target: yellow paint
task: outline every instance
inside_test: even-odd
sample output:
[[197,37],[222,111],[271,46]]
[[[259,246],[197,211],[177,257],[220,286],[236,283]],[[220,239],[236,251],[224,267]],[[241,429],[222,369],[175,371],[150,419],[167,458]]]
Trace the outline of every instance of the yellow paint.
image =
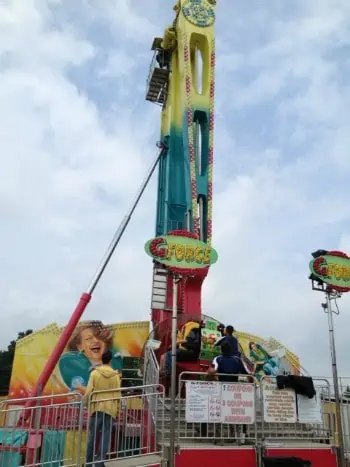
[[335,402],[323,402],[322,407],[323,407],[324,419],[324,428],[334,435],[330,438],[332,444],[338,447],[339,443],[337,428],[337,423],[336,406]]
[[[172,72],[170,78],[167,102],[162,114],[162,134],[165,135],[169,134],[170,124],[174,124],[179,130],[182,128],[182,120],[187,108],[186,95],[184,91],[185,87],[185,81],[186,67],[184,59],[185,46],[188,46],[190,53],[190,66],[189,68],[191,80],[191,101],[193,108],[202,109],[209,109],[210,105],[210,86],[212,78],[210,70],[210,59],[213,48],[215,35],[214,24],[207,27],[200,27],[193,24],[184,16],[182,7],[188,0],[179,0],[175,8],[177,15],[172,27],[168,28],[165,32],[162,44],[163,47],[172,50]],[[196,84],[197,80],[197,64],[195,50],[201,51],[203,67],[202,78],[203,87],[202,92],[198,92]],[[210,6],[215,9],[215,5]]]
[[132,410],[138,410],[142,409],[143,405],[143,398],[132,397],[127,399],[127,409]]
[[330,263],[329,265],[328,263],[328,275],[330,276],[334,276],[338,280],[349,281],[350,279],[350,268],[346,266],[344,266],[337,264]]
[[86,446],[86,441],[87,435],[86,431],[82,431],[81,439],[79,436],[77,431],[70,431],[66,433],[65,451],[64,458],[65,459],[64,464],[66,466],[71,466],[72,464],[76,465],[75,463],[77,458],[79,442],[81,447],[80,456],[80,466],[84,465],[85,460]]
[[[55,322],[54,324],[47,326],[22,339],[16,344],[16,348],[11,379],[9,394],[10,398],[19,398],[28,396],[38,379],[64,328],[60,328]],[[149,321],[143,321],[141,322],[132,322],[110,325],[107,326],[113,333],[113,342],[115,346],[121,352],[123,356],[141,356],[142,350],[149,334]],[[44,390],[43,395],[63,394],[69,392],[61,377],[58,367],[57,366]]]
[[167,253],[166,259],[171,260],[175,256],[176,261],[183,261],[184,259],[187,261],[194,261],[200,264],[210,264],[211,256],[211,251],[212,251],[210,247],[205,248],[201,247],[194,247],[190,245],[179,244],[173,243],[169,243],[166,249]]
[[[63,330],[55,323],[39,330],[24,338],[17,342],[16,347],[9,393],[10,397],[17,398],[28,395],[35,384],[38,378],[41,373],[46,362],[53,350]],[[47,385],[44,392],[46,394],[53,394],[66,392],[65,387],[59,375],[55,372],[54,376],[50,380]]]
[[8,396],[0,396],[0,427],[3,427],[5,423],[6,417],[6,412],[7,404],[2,403],[8,399]]

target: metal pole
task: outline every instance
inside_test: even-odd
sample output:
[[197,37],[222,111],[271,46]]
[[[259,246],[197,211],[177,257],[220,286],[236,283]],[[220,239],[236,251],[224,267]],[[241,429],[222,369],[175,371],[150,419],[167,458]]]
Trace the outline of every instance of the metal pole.
[[[32,396],[37,396],[41,394],[57,363],[72,334],[91,299],[92,295],[102,276],[121,238],[130,221],[133,214],[147,186],[160,159],[166,153],[167,148],[163,143],[159,143],[160,150],[153,162],[148,172],[146,177],[138,191],[129,211],[122,221],[113,238],[88,288],[82,295],[77,305],[46,364],[32,392]],[[29,399],[25,405],[26,410],[34,403]],[[23,417],[27,416],[28,411],[25,411]]]
[[177,358],[176,360],[177,346],[177,315],[178,285],[179,279],[174,272],[173,277],[173,299],[172,322],[172,344],[171,375],[171,414],[170,421],[171,419],[170,430],[170,464],[169,462],[170,467],[175,467],[175,447],[176,425],[176,366]]
[[334,332],[333,313],[331,303],[331,293],[326,291],[326,312],[328,315],[329,335],[330,339],[330,347],[331,353],[332,369],[334,389],[336,409],[336,424],[338,436],[338,441],[339,447],[338,452],[339,456],[338,463],[338,467],[345,467],[344,445],[342,425],[341,400],[339,388],[336,355]]
[[135,210],[156,168],[161,157],[166,151],[167,148],[163,145],[160,144],[161,150],[154,160],[143,183],[138,191],[132,204],[127,214],[124,218],[114,236],[88,288],[87,292],[90,296],[95,289],[117,246],[125,230],[128,225]]

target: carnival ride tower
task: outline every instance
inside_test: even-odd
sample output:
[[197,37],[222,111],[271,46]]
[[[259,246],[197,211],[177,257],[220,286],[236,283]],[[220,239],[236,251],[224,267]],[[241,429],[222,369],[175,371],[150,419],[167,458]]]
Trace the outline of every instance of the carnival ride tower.
[[[162,106],[161,129],[161,144],[164,149],[159,163],[157,209],[156,220],[156,237],[175,231],[211,244],[212,230],[212,194],[214,130],[215,46],[214,24],[216,0],[179,0],[175,6],[176,17],[172,26],[165,30],[163,38],[155,38],[152,47],[154,54],[148,81],[146,100]],[[172,307],[173,281],[165,266],[154,262],[152,294],[152,321],[154,326],[170,317]],[[208,272],[207,268],[180,279],[177,305],[179,313],[201,317],[201,292],[202,284]]]
[[[82,295],[32,391],[33,398],[41,394],[56,366],[62,353],[91,299],[94,292],[126,229],[156,167],[159,165],[156,236],[176,231],[185,236],[198,238],[210,246],[212,233],[212,179],[213,163],[215,46],[214,29],[216,0],[179,0],[174,8],[176,16],[172,26],[165,31],[163,38],[154,39],[153,44],[154,56],[150,72],[146,99],[162,106],[162,116],[160,149],[128,212],[120,224],[89,286]],[[152,320],[154,325],[164,321],[172,312],[172,281],[165,266],[154,263],[152,299]],[[202,268],[188,276],[182,278],[178,286],[179,291],[177,307],[180,313],[201,317],[201,287],[209,268]],[[23,418],[27,416],[29,407],[33,404],[33,399],[26,402]]]

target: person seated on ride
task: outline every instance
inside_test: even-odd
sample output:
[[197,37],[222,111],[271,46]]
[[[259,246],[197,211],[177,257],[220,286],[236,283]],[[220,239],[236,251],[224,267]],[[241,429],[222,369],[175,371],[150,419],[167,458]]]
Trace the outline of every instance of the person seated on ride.
[[215,346],[220,346],[225,342],[227,342],[230,346],[231,350],[230,352],[230,356],[237,357],[241,357],[241,354],[239,350],[239,345],[238,340],[233,334],[235,331],[232,325],[228,325],[224,330],[221,326],[219,329],[223,335],[214,345]]
[[[202,323],[194,321],[189,321],[182,326],[177,335],[177,345],[176,358],[177,362],[196,362],[199,358],[201,347],[201,333]],[[160,370],[162,374],[171,373],[172,359],[172,351],[170,350],[162,355],[160,361]]]

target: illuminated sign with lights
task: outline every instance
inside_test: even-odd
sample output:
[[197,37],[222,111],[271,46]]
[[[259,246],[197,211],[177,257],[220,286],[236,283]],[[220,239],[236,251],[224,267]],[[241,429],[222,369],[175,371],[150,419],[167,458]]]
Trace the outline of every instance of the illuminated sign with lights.
[[339,252],[328,252],[315,258],[309,263],[309,265],[312,276],[311,276],[314,280],[318,280],[327,284],[335,290],[342,292],[346,292],[350,291],[350,257],[343,253]]
[[189,269],[195,269],[208,267],[217,262],[218,255],[215,249],[203,242],[199,240],[182,236],[165,235],[148,241],[145,246],[146,253],[158,262],[170,267]]

